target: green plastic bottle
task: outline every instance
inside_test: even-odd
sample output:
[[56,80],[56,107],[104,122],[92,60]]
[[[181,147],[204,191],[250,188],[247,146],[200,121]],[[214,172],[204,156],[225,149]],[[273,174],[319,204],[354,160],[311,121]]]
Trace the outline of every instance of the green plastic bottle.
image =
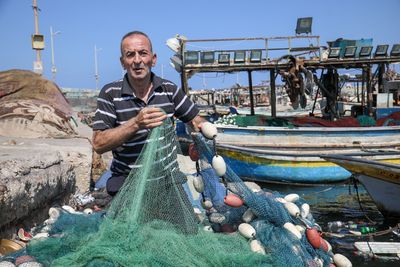
[[360,228],[360,232],[363,234],[373,233],[377,231],[376,227],[372,227],[364,226]]

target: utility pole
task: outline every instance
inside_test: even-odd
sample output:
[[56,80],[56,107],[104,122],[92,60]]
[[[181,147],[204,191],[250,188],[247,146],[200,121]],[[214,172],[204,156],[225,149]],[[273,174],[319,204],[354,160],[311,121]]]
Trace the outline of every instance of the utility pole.
[[57,70],[55,65],[54,54],[54,42],[53,37],[61,32],[59,31],[53,32],[53,30],[51,26],[50,27],[51,45],[52,64],[51,73],[52,71],[52,79],[54,83],[56,80],[56,74]]
[[95,69],[95,74],[96,86],[96,90],[98,90],[99,80],[98,65],[97,56],[97,52],[101,51],[101,48],[97,48],[96,44],[94,47],[94,53]]
[[33,0],[33,8],[34,14],[35,32],[32,36],[32,48],[37,51],[36,52],[36,60],[33,65],[33,71],[41,75],[43,72],[43,67],[41,59],[40,50],[44,50],[44,39],[43,35],[40,35],[39,32],[38,17],[38,13],[37,0]]

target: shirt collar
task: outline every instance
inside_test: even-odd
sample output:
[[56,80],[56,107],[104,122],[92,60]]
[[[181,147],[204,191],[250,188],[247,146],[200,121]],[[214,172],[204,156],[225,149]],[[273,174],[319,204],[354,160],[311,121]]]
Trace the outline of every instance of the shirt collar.
[[[123,95],[133,95],[135,98],[136,96],[128,81],[128,74],[125,74],[123,78],[122,88],[121,90]],[[152,72],[151,75],[151,80],[153,84],[153,87],[149,95],[149,96],[154,92],[152,91],[160,90],[162,83],[162,79],[156,75]]]

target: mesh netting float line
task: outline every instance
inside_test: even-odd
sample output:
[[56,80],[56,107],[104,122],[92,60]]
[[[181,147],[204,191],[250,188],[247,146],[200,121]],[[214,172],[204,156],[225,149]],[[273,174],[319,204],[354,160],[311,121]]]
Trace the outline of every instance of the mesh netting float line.
[[115,196],[109,209],[106,214],[81,215],[62,213],[58,219],[50,228],[50,237],[44,240],[31,241],[28,246],[27,253],[33,256],[40,262],[46,266],[230,266],[274,266],[275,259],[269,255],[257,254],[251,251],[247,240],[238,234],[217,234],[205,231],[195,216],[190,202],[183,188],[186,178],[179,170],[177,159],[178,143],[176,139],[174,127],[169,123],[165,123],[153,130],[144,147],[141,154],[119,193]]

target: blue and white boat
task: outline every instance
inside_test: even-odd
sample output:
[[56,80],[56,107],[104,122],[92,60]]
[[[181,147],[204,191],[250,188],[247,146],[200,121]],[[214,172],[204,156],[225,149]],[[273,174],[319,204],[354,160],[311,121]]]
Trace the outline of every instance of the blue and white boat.
[[218,135],[216,140],[217,150],[224,158],[231,168],[240,176],[248,180],[262,182],[294,183],[307,184],[340,182],[350,178],[351,172],[331,162],[323,160],[320,155],[335,155],[339,154],[361,158],[366,158],[389,163],[400,164],[400,126],[374,127],[300,127],[296,128],[278,127],[263,127],[255,126],[243,127],[218,125]]

